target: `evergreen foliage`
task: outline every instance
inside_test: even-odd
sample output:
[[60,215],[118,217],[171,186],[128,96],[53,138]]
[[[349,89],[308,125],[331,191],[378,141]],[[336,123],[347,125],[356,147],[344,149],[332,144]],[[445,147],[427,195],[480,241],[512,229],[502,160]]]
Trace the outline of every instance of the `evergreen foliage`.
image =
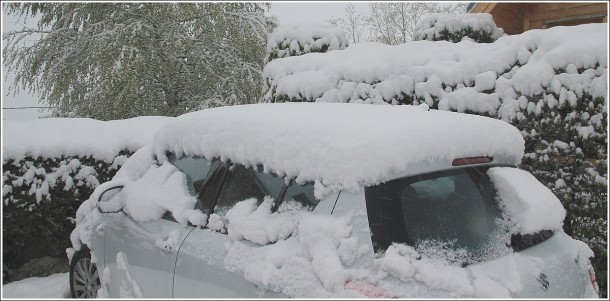
[[[591,260],[601,292],[601,297],[607,296],[607,187],[607,143],[607,120],[606,101],[601,97],[593,97],[587,93],[583,93],[574,106],[566,102],[553,107],[546,102],[541,111],[523,112],[524,117],[514,121],[514,125],[521,130],[526,140],[526,154],[520,167],[530,172],[540,181],[553,191],[562,202],[567,212],[563,230],[569,235],[587,243],[596,256]],[[529,103],[537,104],[541,100],[548,99],[549,95],[560,97],[548,89],[545,94],[532,98]],[[578,130],[590,127],[593,131],[590,135]]]
[[344,32],[334,27],[323,25],[308,24],[306,25],[281,25],[275,28],[268,38],[266,49],[265,64],[276,59],[281,58],[303,55],[309,53],[322,53],[333,50],[345,49],[349,44]]
[[489,14],[475,13],[477,14],[435,14],[425,18],[415,26],[413,38],[414,41],[422,40],[437,41],[449,41],[455,43],[461,42],[465,37],[477,43],[491,43],[498,39],[503,34],[503,30],[497,27],[491,15]]
[[[306,24],[308,25],[285,25],[276,27],[269,36],[266,47],[265,64],[266,64],[276,59],[303,55],[309,53],[324,53],[333,50],[339,50],[347,48],[349,44],[344,32],[332,26],[324,25]],[[275,98],[269,98],[271,94],[275,95],[274,89],[269,89],[270,84],[267,80],[263,86],[263,93],[265,101],[275,102],[300,101],[300,100],[283,96]]]
[[455,43],[462,41],[465,36],[478,43],[490,43],[495,41],[490,32],[488,32],[481,30],[475,30],[471,27],[467,27],[461,29],[457,31],[452,31],[450,32],[447,28],[439,32],[438,36],[435,35],[432,40],[435,41],[449,41]]
[[114,162],[107,162],[90,157],[73,157],[47,158],[26,156],[20,159],[8,159],[3,162],[3,264],[10,269],[18,268],[30,260],[46,256],[58,258],[65,258],[65,249],[71,246],[70,235],[74,227],[72,218],[83,201],[87,199],[98,184],[111,180],[124,161],[131,153],[127,151],[121,151],[116,157]]

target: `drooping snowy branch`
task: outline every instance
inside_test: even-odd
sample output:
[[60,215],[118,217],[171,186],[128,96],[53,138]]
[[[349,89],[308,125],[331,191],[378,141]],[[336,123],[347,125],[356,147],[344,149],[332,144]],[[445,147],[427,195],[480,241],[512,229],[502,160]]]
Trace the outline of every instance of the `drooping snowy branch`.
[[[22,3],[7,5],[7,13],[23,16],[40,15],[38,29],[25,29],[4,34],[5,67],[16,75],[14,90],[29,89],[39,93],[50,105],[56,107],[55,114],[103,119],[127,118],[142,115],[176,115],[202,108],[224,105],[256,102],[259,98],[262,68],[268,29],[263,6],[255,3]],[[42,37],[32,45],[23,44],[36,33]]]

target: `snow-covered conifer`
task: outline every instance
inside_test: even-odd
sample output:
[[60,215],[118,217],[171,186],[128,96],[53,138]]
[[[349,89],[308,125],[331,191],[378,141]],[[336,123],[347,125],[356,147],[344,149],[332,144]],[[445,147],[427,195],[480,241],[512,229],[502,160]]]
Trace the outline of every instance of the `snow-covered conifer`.
[[466,38],[479,43],[490,43],[496,40],[504,34],[503,30],[497,27],[491,15],[486,13],[469,13],[467,14],[434,14],[422,19],[415,27],[413,40],[448,41],[455,43],[459,42]]

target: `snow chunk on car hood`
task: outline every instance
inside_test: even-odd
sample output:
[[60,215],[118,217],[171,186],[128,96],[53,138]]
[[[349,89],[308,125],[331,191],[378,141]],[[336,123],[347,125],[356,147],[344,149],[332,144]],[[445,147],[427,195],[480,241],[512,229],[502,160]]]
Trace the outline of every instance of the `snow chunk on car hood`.
[[515,168],[501,167],[496,167],[488,170],[487,172],[494,184],[512,221],[516,222],[517,230],[522,234],[531,234],[543,230],[554,230],[561,229],[563,221],[565,217],[565,210],[556,196],[533,176],[529,172]]
[[357,190],[366,185],[374,185],[387,180],[399,173],[403,175],[415,164],[427,162],[448,161],[462,157],[499,155],[513,160],[512,164],[518,164],[523,156],[524,141],[517,129],[507,123],[486,117],[439,111],[426,111],[410,106],[391,106],[326,103],[283,103],[279,104],[261,104],[214,108],[186,114],[169,122],[156,133],[153,142],[153,149],[161,162],[169,150],[179,156],[183,154],[204,156],[209,159],[215,157],[246,165],[261,165],[268,171],[294,178],[297,182],[316,181],[316,197],[324,187],[332,187],[335,191],[340,189]]

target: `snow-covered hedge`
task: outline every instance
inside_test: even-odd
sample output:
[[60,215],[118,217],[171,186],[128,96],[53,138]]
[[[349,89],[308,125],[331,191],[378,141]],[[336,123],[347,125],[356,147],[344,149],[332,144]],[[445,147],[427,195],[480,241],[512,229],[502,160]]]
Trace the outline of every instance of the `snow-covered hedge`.
[[[88,196],[99,183],[110,180],[116,171],[120,164],[113,165],[91,157],[73,157],[46,158],[26,156],[20,160],[8,159],[3,162],[3,237],[4,241],[3,252],[4,263],[10,268],[17,268],[29,260],[45,256],[61,257],[69,243],[69,236],[74,226],[70,217],[74,216],[77,208]],[[119,153],[114,161],[118,163],[131,154],[127,150]]]
[[286,25],[281,25],[274,29],[268,38],[265,62],[269,62],[275,59],[293,56],[297,56],[309,53],[323,53],[328,51],[344,49],[348,46],[349,40],[345,38],[345,33],[339,29],[326,24],[288,24]]
[[434,14],[423,19],[415,25],[413,40],[416,41],[424,40],[435,41],[449,41],[455,43],[462,41],[465,37],[479,43],[490,43],[495,41],[504,34],[503,30],[497,27],[491,15],[486,13],[472,13],[468,14]]
[[280,59],[267,64],[263,72],[268,88],[265,101],[311,101],[390,104],[426,104],[433,109],[456,111],[494,117],[513,124],[521,131],[526,143],[526,154],[521,167],[530,171],[559,197],[568,213],[564,226],[567,233],[588,243],[596,255],[593,261],[601,288],[605,289],[606,278],[607,222],[607,143],[608,87],[607,26],[603,24],[588,24],[569,27],[556,27],[544,30],[531,30],[520,35],[503,36],[493,43],[481,44],[466,40],[460,43],[420,41],[394,46],[371,43],[355,44],[341,51]]
[[73,228],[72,218],[80,204],[89,197],[95,187],[104,182],[110,180],[129,155],[145,144],[150,142],[154,133],[169,118],[163,117],[141,117],[130,119],[104,122],[90,119],[67,118],[45,119],[24,122],[12,121],[5,121],[3,127],[3,243],[3,263],[9,268],[17,268],[29,260],[44,256],[63,257],[65,250],[70,244],[69,236]]

